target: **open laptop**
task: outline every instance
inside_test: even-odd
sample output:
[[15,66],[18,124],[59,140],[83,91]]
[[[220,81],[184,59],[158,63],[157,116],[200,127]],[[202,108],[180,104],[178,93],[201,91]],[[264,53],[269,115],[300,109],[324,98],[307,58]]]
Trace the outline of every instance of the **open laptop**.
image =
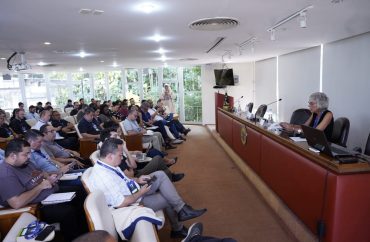
[[343,148],[339,148],[339,146],[338,145],[330,144],[327,140],[324,132],[318,129],[303,125],[302,124],[302,129],[306,138],[308,145],[314,148],[327,155],[336,159],[341,163],[354,163],[358,162],[358,160],[356,156],[347,151]]

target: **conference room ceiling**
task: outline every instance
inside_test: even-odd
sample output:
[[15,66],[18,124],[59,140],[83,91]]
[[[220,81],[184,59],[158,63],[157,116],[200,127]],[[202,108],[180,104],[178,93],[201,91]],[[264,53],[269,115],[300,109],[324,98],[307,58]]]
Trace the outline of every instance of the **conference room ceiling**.
[[[7,58],[15,51],[24,51],[28,63],[32,65],[34,71],[48,71],[61,70],[78,71],[81,67],[85,70],[113,70],[121,68],[163,66],[165,62],[170,66],[185,66],[189,65],[221,62],[222,56],[225,62],[243,62],[264,59],[338,40],[370,31],[370,0],[364,0],[212,0],[155,0],[151,1],[131,0],[79,0],[67,1],[45,0],[0,0],[0,58]],[[212,17],[230,17],[238,20],[240,25],[234,28],[216,31],[202,31],[190,29],[188,25],[195,20]],[[293,19],[275,30],[275,41],[271,41],[268,29],[281,20],[309,5],[314,5],[307,12],[307,28],[300,28],[298,18]],[[256,42],[252,45],[246,46],[241,53],[236,45],[256,36]],[[150,2],[153,11],[149,13],[141,12],[137,5]],[[80,14],[80,9],[103,10],[103,14]],[[206,53],[218,37],[225,37],[224,41],[210,52]],[[157,42],[149,39],[155,34],[163,36],[164,40]],[[156,51],[160,48],[165,50],[166,61],[161,61],[161,54]],[[0,59],[0,71],[6,70],[6,60]],[[40,67],[36,65],[41,62],[56,65],[52,67]],[[83,59],[78,55],[82,50],[86,55]],[[44,42],[51,42],[46,46]]]

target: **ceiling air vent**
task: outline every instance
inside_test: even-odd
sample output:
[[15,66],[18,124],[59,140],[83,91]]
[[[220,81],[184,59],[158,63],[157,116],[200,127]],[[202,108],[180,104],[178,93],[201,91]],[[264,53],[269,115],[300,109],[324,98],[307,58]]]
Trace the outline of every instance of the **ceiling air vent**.
[[81,9],[80,8],[79,13],[84,15],[91,14],[92,13],[92,9]]
[[235,27],[239,25],[239,21],[237,19],[226,17],[213,17],[215,18],[210,18],[200,19],[193,22],[189,24],[189,28],[196,30],[207,31],[215,31],[229,29]]

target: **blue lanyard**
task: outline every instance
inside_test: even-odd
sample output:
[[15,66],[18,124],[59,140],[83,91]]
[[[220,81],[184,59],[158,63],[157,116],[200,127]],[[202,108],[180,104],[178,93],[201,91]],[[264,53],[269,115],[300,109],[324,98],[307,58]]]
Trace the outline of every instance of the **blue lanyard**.
[[29,240],[35,238],[42,230],[46,225],[46,223],[39,221],[36,221],[38,220],[32,222],[27,226],[26,230],[27,228],[25,235],[24,234],[25,239]]
[[98,164],[101,166],[114,172],[122,179],[127,183],[128,182],[129,182],[124,176],[124,175],[119,172],[115,169],[114,169],[111,167],[104,164],[99,161],[97,161],[97,165]]

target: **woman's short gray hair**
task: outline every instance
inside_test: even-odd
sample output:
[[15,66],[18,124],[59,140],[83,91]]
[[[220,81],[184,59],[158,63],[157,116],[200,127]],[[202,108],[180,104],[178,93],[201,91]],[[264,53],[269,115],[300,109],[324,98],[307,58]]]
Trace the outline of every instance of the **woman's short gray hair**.
[[316,93],[312,93],[309,98],[309,102],[313,101],[316,102],[318,109],[323,110],[329,109],[328,108],[329,104],[329,99],[325,93],[321,92],[314,92]]

